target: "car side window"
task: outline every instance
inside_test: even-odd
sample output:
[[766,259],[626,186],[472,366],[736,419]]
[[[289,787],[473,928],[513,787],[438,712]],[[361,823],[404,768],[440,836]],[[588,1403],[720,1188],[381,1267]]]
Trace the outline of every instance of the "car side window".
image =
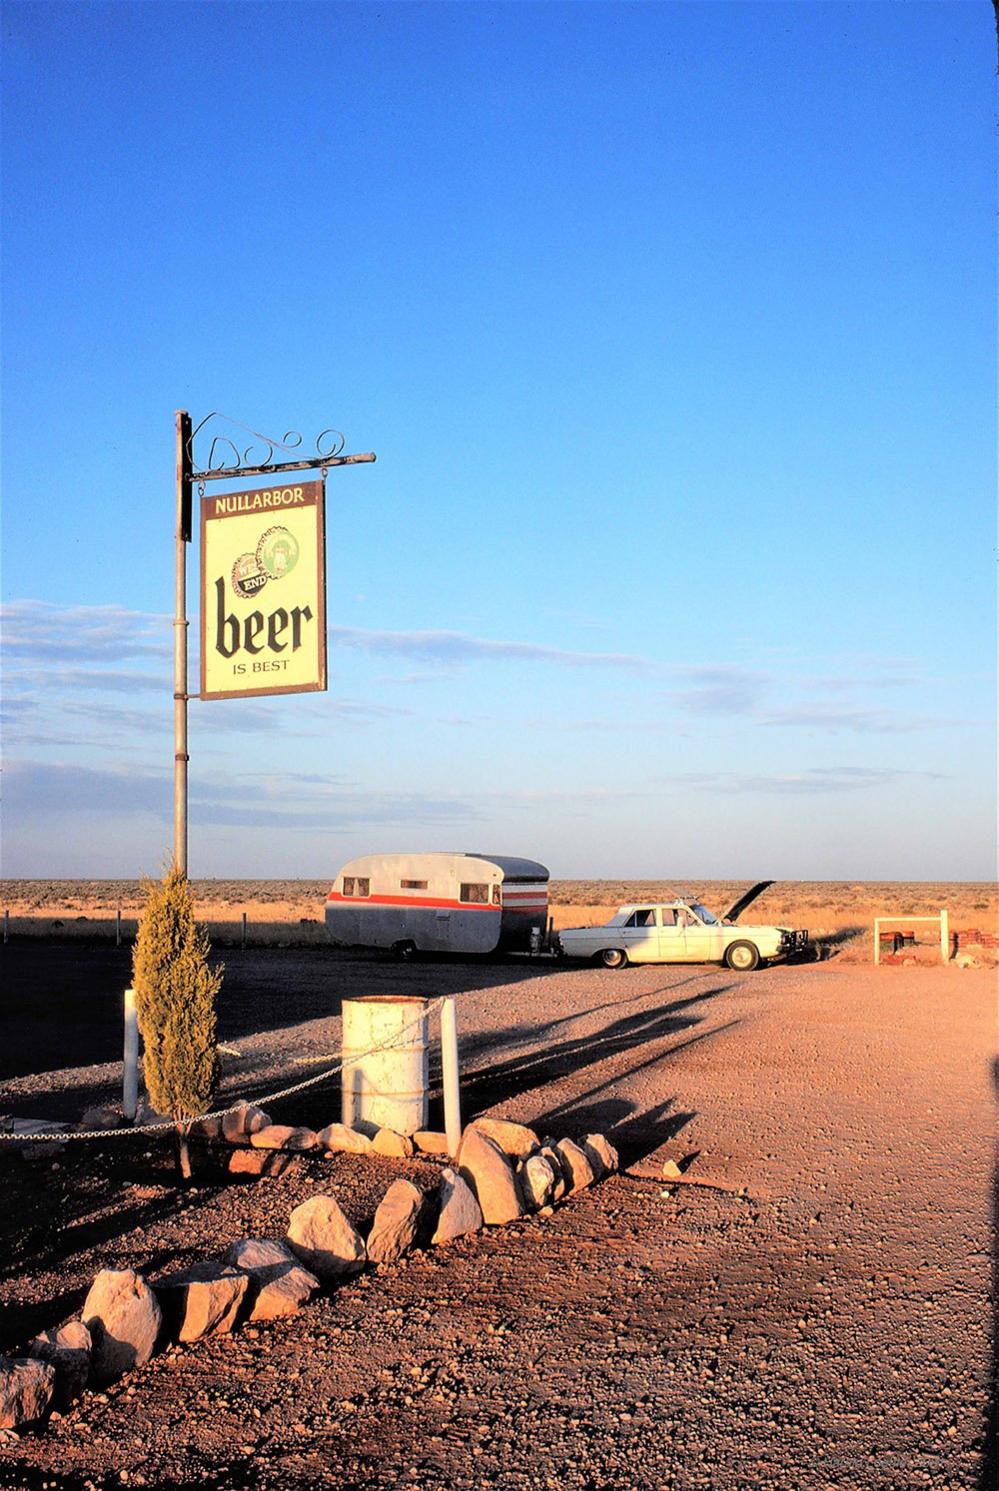
[[627,927],[643,927],[655,924],[655,913],[651,910],[634,911],[625,924]]
[[673,927],[677,925],[677,911],[673,908],[661,908],[661,923],[663,927]]

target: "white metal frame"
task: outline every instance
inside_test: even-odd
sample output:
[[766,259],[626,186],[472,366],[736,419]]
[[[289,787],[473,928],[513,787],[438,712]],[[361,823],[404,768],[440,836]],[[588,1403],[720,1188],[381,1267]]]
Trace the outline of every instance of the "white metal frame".
[[887,923],[904,923],[908,925],[918,923],[939,923],[941,959],[945,963],[950,960],[950,946],[949,913],[947,909],[943,909],[935,916],[909,916],[903,915],[878,917],[874,919],[874,965],[880,964],[880,928]]

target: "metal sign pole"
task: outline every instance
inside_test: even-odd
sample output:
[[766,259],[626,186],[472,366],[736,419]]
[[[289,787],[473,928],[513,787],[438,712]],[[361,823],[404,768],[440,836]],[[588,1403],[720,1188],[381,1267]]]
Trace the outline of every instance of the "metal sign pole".
[[[253,437],[249,446],[242,448],[226,434],[212,437],[205,465],[195,469],[193,442],[212,419],[228,419],[214,410],[193,429],[189,413],[178,409],[175,416],[176,446],[176,511],[174,655],[174,865],[186,877],[188,870],[188,621],[186,613],[186,546],[192,539],[193,484],[196,480],[202,495],[207,481],[228,481],[253,475],[267,476],[271,481],[293,471],[316,471],[321,475],[324,492],[326,472],[329,467],[374,462],[375,453],[342,454],[344,441],[340,433],[328,427],[315,439],[317,455],[278,463],[272,459],[276,450],[296,452],[301,445],[301,434],[290,430],[282,441],[269,438],[233,420],[227,422]],[[266,459],[251,465],[248,454],[254,449],[266,451]],[[257,689],[257,693],[295,692],[305,690]],[[322,679],[315,687],[326,688],[324,654]],[[203,689],[200,698],[213,697]],[[214,697],[236,697],[218,692]],[[324,616],[322,633],[325,638]]]
[[177,411],[175,418],[176,442],[176,523],[175,558],[174,674],[174,862],[176,869],[186,877],[188,866],[188,623],[186,613],[186,545],[190,541],[192,504],[190,470],[191,466],[190,450],[191,420],[187,411]]

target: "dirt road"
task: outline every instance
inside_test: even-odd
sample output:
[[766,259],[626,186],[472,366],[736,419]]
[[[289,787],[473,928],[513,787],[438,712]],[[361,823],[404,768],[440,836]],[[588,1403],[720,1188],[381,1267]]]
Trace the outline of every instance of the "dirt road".
[[[491,1110],[561,1135],[606,1130],[630,1169],[554,1212],[371,1273],[285,1322],[167,1353],[38,1435],[0,1446],[0,1486],[151,1485],[524,1488],[967,1487],[990,1484],[984,1458],[993,1344],[993,977],[984,971],[794,967],[741,976],[716,968],[566,970],[340,960],[307,952],[230,955],[223,1034],[240,1052],[229,1070],[230,1091],[302,1069],[292,1058],[336,1049],[342,992],[461,992],[465,1114]],[[171,1255],[218,1253],[240,1231],[274,1229],[303,1195],[327,1188],[360,1220],[396,1173],[429,1174],[429,1162],[311,1161],[300,1175],[235,1188],[209,1183],[183,1198],[131,1140],[132,1152],[105,1168],[76,1151],[54,1178],[45,1167],[22,1167],[0,1233],[0,1299],[7,1306],[2,1349],[71,1314],[96,1268],[129,1260],[153,1272]],[[59,949],[47,954],[49,1060],[44,1095],[25,1073],[45,1037],[28,990],[39,983],[39,948],[4,950],[24,1041],[8,1051],[0,1108],[38,1116],[78,1108],[118,1074],[117,965],[59,966]],[[332,1091],[282,1105],[276,1119],[314,1123],[337,1115]],[[717,1180],[746,1196],[639,1178],[695,1154],[686,1176]]]

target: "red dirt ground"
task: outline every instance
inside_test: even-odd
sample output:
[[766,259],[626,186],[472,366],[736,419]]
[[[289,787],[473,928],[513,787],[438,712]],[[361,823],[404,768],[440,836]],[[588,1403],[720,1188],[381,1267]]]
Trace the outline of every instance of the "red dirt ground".
[[[45,1429],[0,1444],[0,1486],[421,1487],[588,1488],[954,1488],[993,1484],[985,1447],[993,1364],[994,974],[986,970],[800,965],[741,975],[711,967],[606,969],[424,963],[400,966],[306,949],[229,954],[222,1029],[234,1046],[226,1089],[251,1091],[302,1075],[293,1057],[337,1050],[342,992],[459,992],[465,1116],[488,1110],[560,1135],[607,1131],[629,1169],[554,1212],[386,1267],[317,1300],[297,1318],[167,1352]],[[133,1138],[112,1146],[75,1145],[57,1164],[5,1161],[0,1243],[3,1351],[71,1315],[96,1269],[130,1261],[153,1272],[173,1256],[212,1256],[243,1232],[277,1230],[302,1195],[329,1189],[360,1222],[396,1173],[434,1179],[430,1162],[307,1160],[298,1175],[232,1187],[206,1171],[193,1194],[179,1194],[161,1151]],[[67,1117],[120,1081],[118,1007],[128,953],[34,942],[4,949],[4,973],[17,1016],[5,1030],[3,1111]],[[277,1121],[314,1123],[337,1116],[336,1088],[275,1105]],[[693,1158],[686,1173],[733,1188],[718,1191],[657,1181],[663,1158]]]

